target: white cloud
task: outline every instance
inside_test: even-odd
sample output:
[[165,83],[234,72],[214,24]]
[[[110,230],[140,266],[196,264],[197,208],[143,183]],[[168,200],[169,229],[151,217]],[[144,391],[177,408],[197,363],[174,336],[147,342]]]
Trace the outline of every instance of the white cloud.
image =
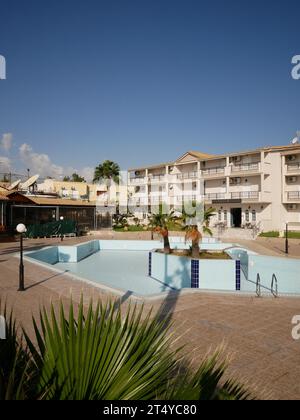
[[31,146],[25,143],[19,147],[19,152],[22,163],[26,165],[26,167],[30,169],[31,174],[38,174],[43,177],[50,176],[56,178],[58,178],[64,174],[63,167],[55,164],[51,161],[50,157],[46,154],[41,154],[34,152]]
[[9,172],[11,171],[11,160],[7,157],[0,156],[0,173]]
[[94,168],[90,167],[86,167],[79,171],[79,174],[84,177],[84,179],[88,182],[92,182],[94,175]]
[[5,150],[5,152],[9,152],[12,146],[12,143],[13,137],[12,133],[4,133],[2,136],[0,143],[1,147],[1,148]]
[[19,153],[20,159],[23,165],[30,169],[31,174],[38,174],[42,177],[46,177],[49,176],[58,179],[64,176],[71,176],[74,172],[85,178],[86,181],[91,182],[93,179],[94,172],[94,168],[90,167],[84,167],[80,169],[72,167],[63,167],[52,162],[50,157],[46,154],[41,154],[34,152],[33,148],[29,144],[25,143],[19,147]]

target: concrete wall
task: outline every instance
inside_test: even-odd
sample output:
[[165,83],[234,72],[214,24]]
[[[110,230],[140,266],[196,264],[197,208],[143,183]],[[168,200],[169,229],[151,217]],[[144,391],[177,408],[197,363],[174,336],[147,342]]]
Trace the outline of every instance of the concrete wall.
[[29,256],[29,257],[52,265],[57,263],[59,259],[58,258],[58,248],[59,247],[56,246],[52,247],[48,247],[37,251],[29,252],[25,252],[25,256]]
[[[192,280],[191,271],[191,259],[189,258],[152,252],[151,255],[152,263],[150,276],[176,289],[186,288],[190,288]],[[232,260],[199,260],[199,289],[234,291],[236,290],[236,261]]]

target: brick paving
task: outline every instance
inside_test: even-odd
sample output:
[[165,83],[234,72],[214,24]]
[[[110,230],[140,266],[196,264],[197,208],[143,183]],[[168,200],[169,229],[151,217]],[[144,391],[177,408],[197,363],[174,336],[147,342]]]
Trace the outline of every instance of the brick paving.
[[[300,341],[294,341],[291,336],[291,320],[294,315],[300,315],[300,298],[258,298],[243,295],[213,294],[196,292],[192,294],[180,293],[163,300],[158,300],[145,304],[145,312],[152,306],[162,317],[170,315],[173,323],[171,328],[178,338],[177,345],[186,345],[185,353],[196,366],[206,353],[215,349],[223,343],[226,347],[226,354],[230,354],[231,362],[229,372],[248,384],[259,398],[280,399],[300,399]],[[90,298],[105,300],[114,297],[95,287],[31,263],[25,262],[26,291],[22,293],[16,291],[18,284],[18,261],[12,253],[18,251],[18,243],[0,244],[0,296],[13,306],[17,320],[31,333],[31,315],[37,315],[40,305],[48,306],[51,301],[55,303],[61,298],[68,306],[71,295],[74,302],[78,303],[82,293],[86,304]],[[27,249],[58,243],[57,239],[24,241]],[[85,241],[92,238],[71,238],[64,241],[70,244]],[[125,295],[123,306],[129,304]]]

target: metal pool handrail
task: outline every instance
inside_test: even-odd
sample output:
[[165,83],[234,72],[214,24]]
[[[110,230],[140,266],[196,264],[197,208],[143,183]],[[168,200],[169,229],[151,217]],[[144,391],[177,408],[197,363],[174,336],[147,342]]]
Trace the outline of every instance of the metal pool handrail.
[[257,273],[256,288],[256,293],[258,297],[261,297],[261,281],[259,273]]
[[[261,274],[257,273],[257,277],[256,282],[247,278],[245,279],[249,282],[256,285],[256,293],[259,298],[262,294],[261,289],[267,290],[269,292],[276,298],[278,297],[278,284],[277,279],[275,274],[273,274],[271,286],[271,288],[261,284],[261,280],[260,275]],[[259,291],[259,295],[258,293]]]
[[278,281],[276,276],[274,272],[272,276],[271,288],[271,292],[276,299],[278,296]]

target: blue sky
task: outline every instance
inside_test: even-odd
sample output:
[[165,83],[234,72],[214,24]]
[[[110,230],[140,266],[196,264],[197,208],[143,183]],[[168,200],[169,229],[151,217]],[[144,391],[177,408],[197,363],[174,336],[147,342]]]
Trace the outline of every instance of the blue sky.
[[15,1],[2,0],[0,12],[0,52],[7,60],[7,80],[0,80],[0,135],[9,134],[12,147],[1,147],[0,160],[18,171],[29,166],[34,170],[48,172],[77,170],[86,172],[104,159],[115,160],[124,168],[175,159],[189,149],[215,153],[254,148],[266,145],[287,144],[300,125],[300,82],[291,78],[291,58],[300,52],[299,19],[300,1],[264,1],[138,0],[77,1],[73,0]]

